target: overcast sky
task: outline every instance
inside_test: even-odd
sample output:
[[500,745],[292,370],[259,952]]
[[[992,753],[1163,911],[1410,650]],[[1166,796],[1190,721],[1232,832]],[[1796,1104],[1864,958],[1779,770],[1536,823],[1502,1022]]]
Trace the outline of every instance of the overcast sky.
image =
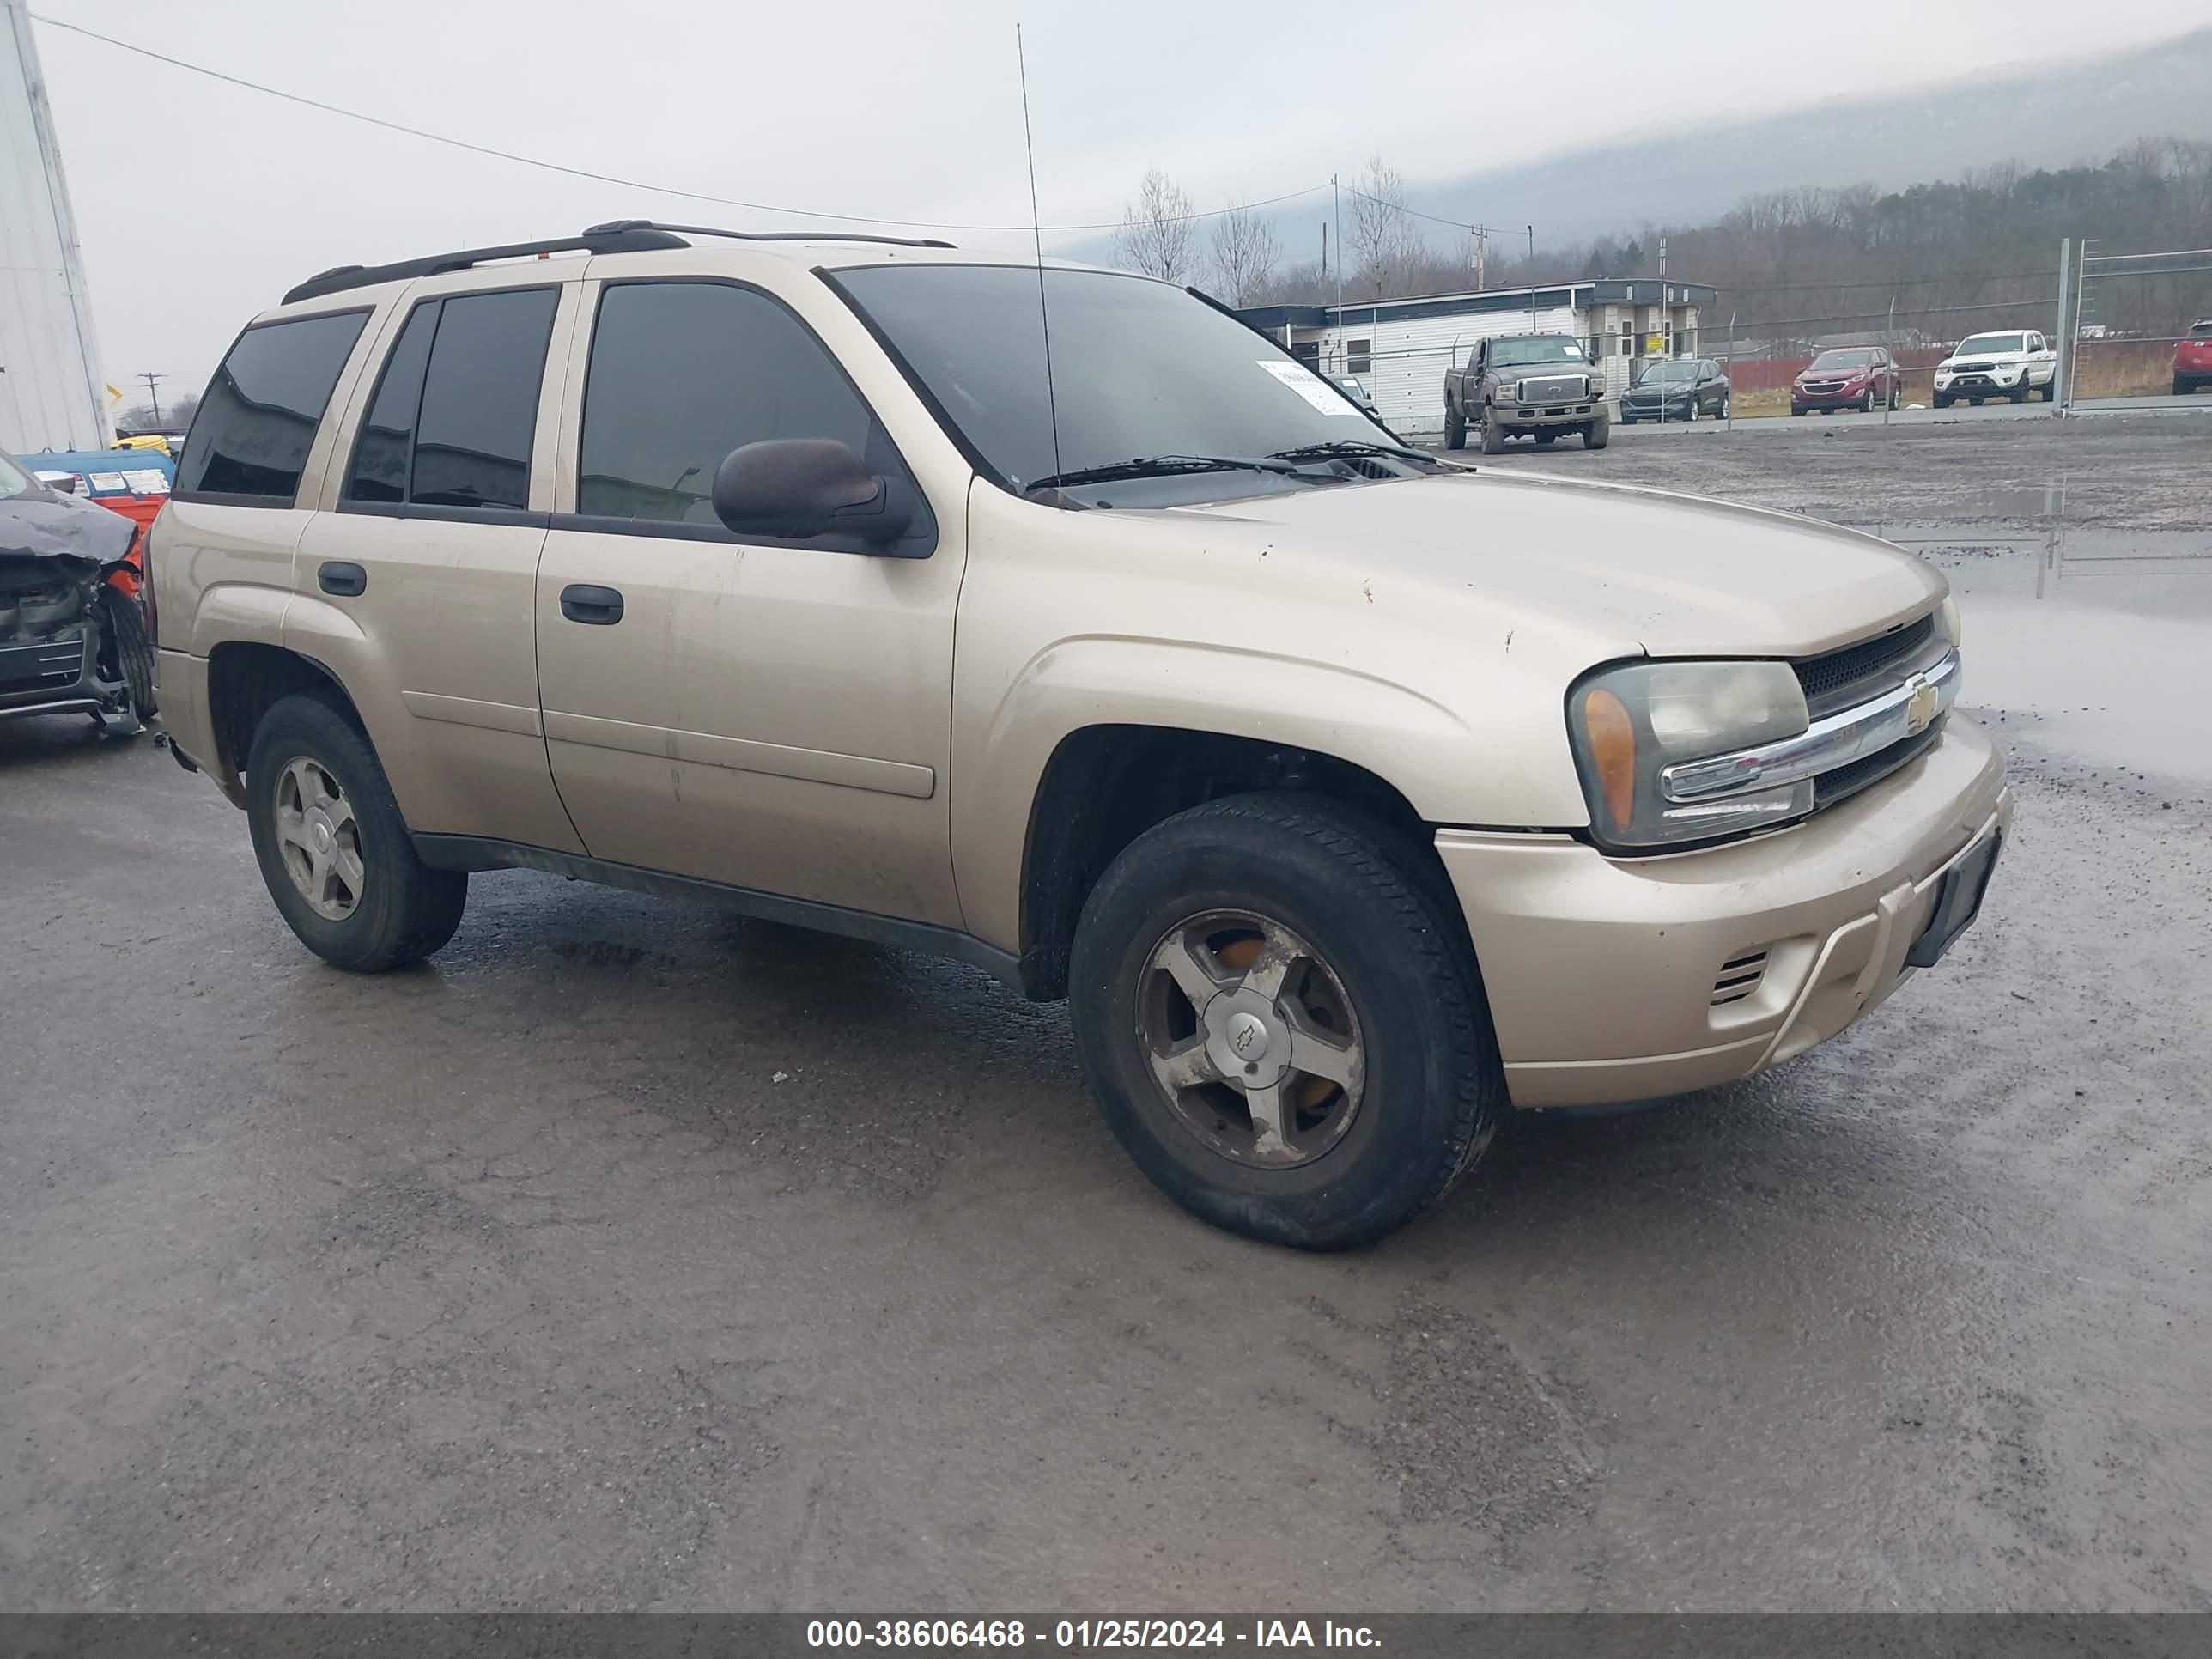
[[[1851,95],[1951,79],[1981,65],[2044,60],[2094,18],[2096,51],[2117,51],[2203,24],[2203,0],[1861,0],[1850,6],[1794,0],[1585,0],[1568,9],[1464,0],[1361,8],[1297,0],[1227,7],[1176,0],[844,0],[839,4],[679,0],[394,0],[342,7],[314,0],[33,0],[33,10],[241,77],[486,145],[658,185],[814,211],[1002,226],[1028,218],[1013,25],[1025,32],[1042,210],[1048,224],[1112,221],[1147,166],[1164,167],[1206,207],[1294,192],[1382,153],[1413,182],[1441,181],[1571,146],[1481,118],[1512,90],[1546,86],[1545,108],[1581,107],[1571,148],[1625,132],[1648,108],[1654,74],[1688,64],[1737,101],[1713,113],[1755,115],[1820,94]],[[114,385],[155,368],[169,392],[198,389],[242,321],[318,269],[572,232],[598,220],[630,216],[771,229],[811,222],[560,176],[325,115],[42,26],[37,33],[85,254],[102,356]],[[1018,244],[1006,233],[956,231],[963,245]]]

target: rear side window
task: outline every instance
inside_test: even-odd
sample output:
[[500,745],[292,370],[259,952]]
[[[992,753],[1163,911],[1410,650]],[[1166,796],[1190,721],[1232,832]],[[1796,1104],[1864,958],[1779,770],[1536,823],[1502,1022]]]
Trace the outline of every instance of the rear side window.
[[387,360],[356,443],[344,494],[348,501],[519,510],[527,507],[530,462],[545,356],[558,297],[557,289],[532,289],[447,297],[418,303]]
[[241,336],[216,372],[195,416],[178,483],[179,495],[225,498],[252,504],[291,506],[311,447],[335,384],[369,313],[363,310],[271,323],[251,328]]
[[718,524],[709,499],[715,471],[732,450],[754,441],[824,436],[845,442],[878,474],[902,470],[871,412],[824,347],[790,312],[764,294],[719,283],[639,283],[610,284],[600,301],[585,393],[577,511],[583,515],[708,526]]

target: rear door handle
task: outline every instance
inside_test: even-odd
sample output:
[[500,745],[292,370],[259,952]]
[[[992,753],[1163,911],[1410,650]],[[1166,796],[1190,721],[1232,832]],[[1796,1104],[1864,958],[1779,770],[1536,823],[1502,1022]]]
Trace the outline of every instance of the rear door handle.
[[618,590],[602,586],[575,584],[563,587],[560,598],[562,613],[567,619],[581,624],[605,626],[619,623],[623,613],[623,597]]
[[356,597],[365,592],[367,577],[364,568],[357,563],[335,561],[321,563],[318,574],[319,586],[326,593],[340,597]]

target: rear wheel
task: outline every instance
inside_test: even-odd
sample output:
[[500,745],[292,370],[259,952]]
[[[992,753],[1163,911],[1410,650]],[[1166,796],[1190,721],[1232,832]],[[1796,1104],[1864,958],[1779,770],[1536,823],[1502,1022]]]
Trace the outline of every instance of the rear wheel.
[[1444,418],[1445,442],[1447,449],[1457,451],[1464,447],[1467,434],[1466,422],[1456,407],[1448,401]]
[[1504,1097],[1502,1073],[1473,958],[1439,878],[1419,866],[1419,851],[1375,820],[1333,803],[1285,794],[1252,794],[1207,803],[1153,827],[1121,854],[1086,901],[1074,943],[1070,1001],[1083,1070],[1109,1126],[1139,1167],[1175,1201],[1215,1224],[1272,1242],[1319,1250],[1352,1246],[1385,1236],[1443,1195],[1487,1147]]
[[457,929],[466,902],[466,874],[430,869],[418,857],[374,749],[349,717],[321,696],[294,696],[279,701],[259,722],[247,761],[247,813],[257,859],[272,899],[295,935],[316,955],[351,972],[376,973],[415,963],[441,949]]

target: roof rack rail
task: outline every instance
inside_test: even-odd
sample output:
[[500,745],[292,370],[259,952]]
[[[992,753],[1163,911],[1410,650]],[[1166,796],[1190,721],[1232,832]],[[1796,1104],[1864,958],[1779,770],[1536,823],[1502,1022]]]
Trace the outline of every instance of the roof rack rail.
[[680,238],[637,221],[587,229],[581,236],[460,251],[378,266],[342,265],[320,272],[286,292],[283,302],[286,304],[382,283],[461,270],[490,261],[568,252],[586,252],[596,254],[678,249],[690,246]]
[[673,224],[642,220],[619,220],[590,227],[586,235],[628,232],[668,232],[762,241],[838,241],[907,246],[953,249],[957,245],[942,240],[907,238],[883,234],[823,231],[746,232],[705,226]]

